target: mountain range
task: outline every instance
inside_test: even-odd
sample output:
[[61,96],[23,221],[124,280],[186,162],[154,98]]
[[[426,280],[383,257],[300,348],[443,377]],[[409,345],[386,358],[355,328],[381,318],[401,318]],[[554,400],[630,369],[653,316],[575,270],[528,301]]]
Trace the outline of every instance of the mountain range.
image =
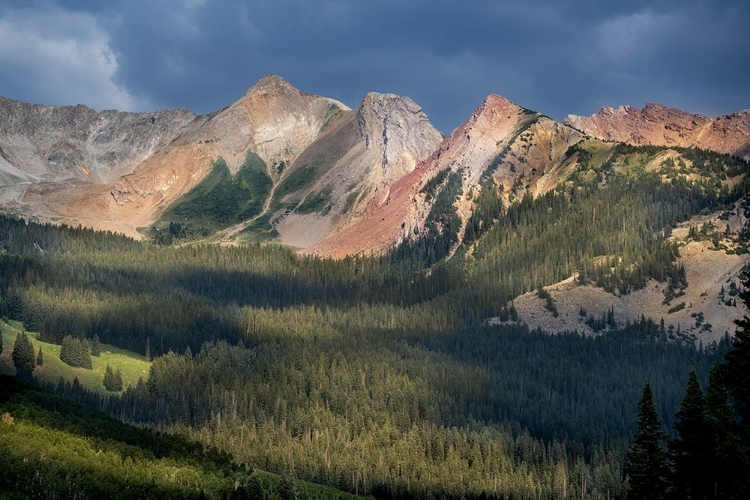
[[[435,128],[419,105],[407,97],[371,92],[353,110],[337,100],[304,93],[277,75],[261,78],[241,99],[224,109],[201,116],[182,109],[146,113],[96,112],[82,105],[69,107],[33,105],[0,98],[0,200],[5,210],[36,220],[81,225],[164,242],[202,241],[225,244],[259,241],[280,242],[308,254],[339,258],[354,255],[380,255],[397,247],[439,237],[439,250],[430,250],[432,260],[440,260],[458,251],[473,253],[485,232],[499,220],[496,211],[577,183],[588,170],[605,179],[609,172],[657,172],[664,181],[678,177],[731,189],[745,176],[706,173],[711,159],[694,158],[692,147],[750,160],[750,110],[711,118],[651,103],[640,109],[628,106],[605,108],[590,117],[570,115],[561,123],[491,93],[466,121],[446,137]],[[705,296],[719,296],[727,283],[735,283],[747,259],[727,241],[731,251],[704,253],[710,243],[684,239],[693,223],[745,235],[750,217],[744,198],[729,212],[691,221],[674,231],[683,246],[681,260],[693,285],[681,292],[691,306],[676,312],[670,300],[661,301],[667,285],[658,283],[629,294],[611,294],[599,288],[557,284],[558,301],[565,314],[551,318],[532,292],[515,299],[522,322],[552,331],[588,328],[575,313],[584,302],[598,315],[611,310],[629,319],[668,317],[668,324],[713,340],[731,329],[742,308],[726,309],[722,300],[706,305]],[[708,338],[704,326],[694,322],[694,302],[714,328]],[[623,152],[619,144],[653,148]]]
[[[34,105],[0,98],[0,199],[7,209],[43,220],[76,224],[142,237],[149,227],[167,224],[166,211],[213,173],[217,160],[222,158],[229,172],[224,183],[236,176],[250,154],[258,160],[255,173],[263,178],[254,209],[214,220],[203,232],[215,240],[272,239],[319,255],[336,256],[383,251],[422,232],[431,205],[423,187],[442,172],[460,172],[462,194],[457,204],[462,230],[472,212],[471,198],[488,175],[504,187],[505,204],[527,191],[536,196],[549,191],[570,174],[569,148],[589,138],[639,145],[696,147],[750,158],[750,110],[712,119],[651,103],[640,109],[627,106],[616,109],[606,107],[591,117],[568,116],[562,124],[491,94],[462,125],[445,138],[431,124],[420,106],[406,96],[368,93],[354,111],[337,100],[300,92],[278,75],[261,78],[240,100],[225,109],[199,116],[183,109],[146,113],[96,112],[84,106],[61,107]],[[170,215],[186,226],[197,222],[185,208]],[[230,212],[238,207],[228,206],[221,209]]]

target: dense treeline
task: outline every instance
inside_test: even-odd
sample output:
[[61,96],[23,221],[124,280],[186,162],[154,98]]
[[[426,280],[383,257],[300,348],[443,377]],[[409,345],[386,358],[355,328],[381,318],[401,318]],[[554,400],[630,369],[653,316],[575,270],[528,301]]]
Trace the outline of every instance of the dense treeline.
[[86,396],[74,387],[59,387],[60,392],[85,400],[125,420],[155,425],[160,429],[179,432],[231,452],[233,456],[256,467],[281,471],[291,469],[304,478],[379,497],[420,497],[438,493],[453,497],[485,494],[499,498],[566,498],[562,494],[592,498],[623,497],[624,440],[632,432],[635,397],[645,376],[655,381],[663,414],[674,414],[684,383],[685,368],[693,358],[703,376],[727,344],[702,353],[689,346],[661,343],[659,327],[647,322],[607,336],[586,339],[576,335],[551,336],[518,328],[492,327],[460,332],[412,331],[330,332],[311,321],[295,334],[259,329],[236,347],[225,343],[207,344],[197,353],[171,354],[155,359],[147,382],[127,390],[121,399]]

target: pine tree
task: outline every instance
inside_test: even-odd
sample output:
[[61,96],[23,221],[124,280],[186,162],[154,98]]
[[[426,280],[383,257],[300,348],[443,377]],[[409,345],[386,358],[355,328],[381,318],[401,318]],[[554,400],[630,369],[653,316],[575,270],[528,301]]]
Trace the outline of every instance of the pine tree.
[[718,364],[712,368],[706,393],[706,415],[711,441],[711,455],[710,474],[712,481],[711,494],[710,498],[717,499],[733,499],[748,498],[748,471],[747,456],[741,446],[737,432],[737,424],[734,412],[729,403],[727,390],[721,381],[724,365]]
[[32,343],[28,338],[25,332],[20,332],[16,338],[12,355],[12,358],[16,371],[18,377],[27,380],[31,380],[33,377],[34,365],[34,351]]
[[123,386],[122,376],[119,367],[114,372],[109,364],[105,370],[105,374],[103,380],[103,384],[106,390],[110,391],[117,392],[122,390]]
[[278,484],[277,489],[279,496],[282,500],[296,500],[300,497],[296,486],[294,481],[288,472],[287,474],[283,474]]
[[99,357],[101,353],[100,340],[98,334],[95,334],[92,339],[91,344],[90,354],[93,356]]
[[265,499],[267,495],[264,490],[263,486],[257,476],[253,475],[248,479],[246,487],[247,498],[261,500]]
[[43,358],[43,354],[41,346],[40,346],[36,360],[36,365],[38,366],[42,366],[44,363]]
[[75,339],[69,335],[63,339],[60,352],[60,359],[68,365],[76,367],[82,367],[88,369],[92,369],[92,361],[86,344],[79,339]]
[[115,370],[114,377],[114,386],[116,391],[121,391],[123,388],[123,383],[121,371],[119,367]]
[[105,371],[103,379],[103,385],[106,390],[113,391],[112,386],[113,388],[114,382],[114,375],[111,366],[107,364]]
[[[750,446],[750,386],[748,382],[750,378],[750,318],[746,315],[741,319],[736,321],[737,327],[733,343],[733,349],[725,355],[726,363],[724,381],[731,397],[731,401],[741,425],[740,432],[744,447]],[[750,274],[747,274],[743,283],[743,289],[739,294],[741,299],[748,308],[750,308]]]
[[682,499],[707,499],[712,489],[712,482],[708,471],[712,462],[711,437],[706,416],[706,402],[695,371],[694,366],[690,372],[685,395],[675,415],[676,419],[674,426],[677,436],[669,443],[670,459],[672,466],[672,480],[675,497]]
[[639,403],[638,429],[628,449],[627,458],[627,472],[629,476],[630,486],[629,498],[636,500],[655,500],[664,498],[667,490],[667,477],[666,456],[660,442],[666,437],[656,408],[650,383],[646,379]]

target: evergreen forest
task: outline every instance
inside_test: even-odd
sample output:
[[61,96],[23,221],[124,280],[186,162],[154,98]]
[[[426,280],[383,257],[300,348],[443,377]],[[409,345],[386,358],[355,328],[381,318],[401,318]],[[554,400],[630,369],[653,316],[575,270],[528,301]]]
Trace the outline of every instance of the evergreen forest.
[[[97,496],[241,498],[325,498],[352,494],[386,498],[604,499],[647,498],[747,498],[748,401],[743,380],[747,380],[749,323],[741,324],[738,336],[703,346],[674,335],[652,318],[624,322],[612,314],[601,336],[584,336],[575,331],[553,336],[514,321],[513,298],[570,277],[616,294],[628,294],[654,278],[678,288],[688,286],[670,229],[696,215],[728,210],[748,192],[747,161],[688,149],[657,172],[641,168],[662,149],[613,146],[605,162],[595,163],[585,147],[570,148],[579,170],[544,196],[523,195],[505,204],[503,187],[488,176],[474,197],[474,211],[462,235],[454,201],[461,192],[460,175],[439,175],[429,187],[432,202],[425,233],[381,256],[354,256],[336,260],[305,256],[277,245],[218,246],[182,239],[180,233],[139,241],[115,234],[0,216],[0,316],[23,325],[17,351],[5,343],[2,356],[19,376],[2,380],[0,438],[1,491],[36,497],[76,498]],[[124,387],[118,370],[108,365],[104,383],[110,392],[93,391],[77,380],[44,380],[34,377],[37,356],[27,337],[60,345],[66,364],[89,369],[101,343],[135,352],[151,361],[149,375]],[[212,193],[237,201],[256,175],[251,158],[231,189],[209,177],[191,203],[172,208],[172,216],[203,216],[201,224],[223,226],[258,211],[257,197],[225,217],[218,214]],[[709,485],[688,483],[709,457],[725,460],[737,456],[732,482],[712,471]],[[228,174],[220,165],[212,175],[223,180]],[[657,461],[643,466],[645,455]]]

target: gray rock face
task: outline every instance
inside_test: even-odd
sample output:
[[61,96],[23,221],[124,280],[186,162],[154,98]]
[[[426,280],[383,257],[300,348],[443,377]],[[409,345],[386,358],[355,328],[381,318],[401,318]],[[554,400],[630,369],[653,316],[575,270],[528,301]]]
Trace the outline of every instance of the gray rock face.
[[173,140],[196,116],[188,110],[179,109],[147,113],[131,113],[108,110],[97,112],[83,105],[60,107],[28,104],[0,97],[0,173],[6,182],[14,179],[20,182],[56,182],[74,180],[98,183],[110,182],[133,171],[137,165]]
[[365,97],[358,112],[358,132],[365,142],[365,148],[382,153],[381,167],[384,180],[394,181],[393,175],[403,175],[415,167],[409,160],[415,159],[420,160],[430,155],[442,139],[441,135],[430,123],[422,108],[409,98],[392,94],[382,94],[371,92]]
[[369,210],[389,201],[392,185],[415,169],[417,165],[439,147],[443,137],[431,124],[422,109],[409,98],[390,94],[368,93],[358,110],[344,113],[300,156],[293,168],[302,168],[306,165],[317,165],[319,177],[306,191],[295,193],[292,197],[310,198],[324,192],[328,202],[323,214],[285,214],[284,219],[276,228],[284,242],[297,246],[309,246],[359,220]]

